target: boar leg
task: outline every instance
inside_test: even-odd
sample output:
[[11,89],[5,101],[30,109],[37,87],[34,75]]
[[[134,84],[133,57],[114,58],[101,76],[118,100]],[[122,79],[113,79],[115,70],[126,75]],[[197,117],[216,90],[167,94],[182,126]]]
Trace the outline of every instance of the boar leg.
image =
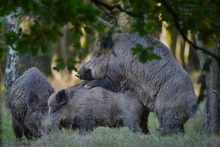
[[175,133],[175,134],[178,133],[184,133],[184,129],[183,125],[175,124],[177,125],[171,124],[173,125],[166,125],[164,128],[164,125],[161,125],[160,130],[162,135],[166,135],[164,136],[169,135]]
[[184,133],[184,127],[182,121],[183,123],[183,117],[180,116],[182,115],[178,115],[176,111],[172,112],[171,110],[166,112],[166,111],[161,113],[161,114],[158,115],[158,117],[161,127],[161,131],[163,135],[168,135],[174,133]]
[[85,87],[89,89],[95,87],[101,87],[107,90],[114,91],[112,92],[116,92],[120,91],[120,87],[116,85],[120,85],[113,82],[113,81],[107,78],[104,79],[100,79],[88,81],[84,86]]
[[24,133],[25,136],[28,140],[33,138],[33,136],[31,132],[27,129],[26,130],[25,128]]
[[128,115],[124,118],[122,118],[124,125],[128,127],[132,132],[141,132],[142,130],[139,125],[140,123],[140,119],[136,118],[138,117],[133,116],[133,117]]
[[23,135],[22,130],[19,126],[18,124],[17,126],[17,124],[13,118],[12,119],[12,126],[14,133],[16,137],[16,139],[20,139],[19,140],[21,139]]
[[133,119],[129,120],[131,122],[125,121],[124,123],[131,131],[135,133],[136,132],[141,132],[142,130],[139,126],[139,124],[137,120],[131,120]]
[[20,140],[22,138],[23,134],[24,134],[27,139],[32,139],[32,135],[30,131],[29,130],[25,128],[26,127],[21,124],[18,124],[16,119],[13,117],[12,118],[12,126],[14,133],[16,137],[16,138]]
[[87,133],[92,131],[93,129],[91,125],[86,121],[81,119],[80,118],[77,122],[77,127],[79,128],[79,132],[82,136],[83,135]]
[[150,134],[149,130],[148,129],[148,118],[150,111],[147,110],[146,109],[142,115],[141,119],[140,126],[142,130],[142,133],[146,134]]

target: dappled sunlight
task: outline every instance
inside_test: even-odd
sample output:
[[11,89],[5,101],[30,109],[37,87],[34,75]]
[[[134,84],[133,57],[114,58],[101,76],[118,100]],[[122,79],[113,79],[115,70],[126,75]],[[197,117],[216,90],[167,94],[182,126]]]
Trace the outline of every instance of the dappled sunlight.
[[[59,90],[65,88],[66,88],[80,82],[81,80],[75,76],[77,73],[77,71],[71,70],[73,71],[69,71],[66,69],[58,71],[53,69],[53,68],[55,65],[56,64],[54,60],[51,64],[51,70],[52,76],[48,77],[48,79],[51,84],[55,90]],[[85,63],[89,61],[92,55],[92,53],[91,53],[82,61],[84,62],[76,64],[76,66],[77,70],[81,69],[81,68]]]
[[193,71],[195,72],[191,72],[190,75],[190,76],[192,80],[195,92],[197,97],[198,97],[198,96],[200,92],[201,83],[198,82],[200,77],[201,73],[200,71]]
[[159,40],[167,46],[169,50],[171,48],[171,44],[172,40],[171,39],[171,35],[169,31],[167,31],[166,26],[167,28],[167,24],[164,20],[162,27],[162,33],[161,31]]
[[70,72],[66,70],[59,71],[59,72],[55,70],[52,69],[51,71],[52,73],[52,77],[48,77],[48,79],[52,86],[55,90],[59,90],[75,84],[81,81],[74,75],[78,72],[74,71]]
[[176,49],[175,55],[174,55],[179,63],[182,65],[183,64],[181,58],[181,47],[183,39],[182,38],[180,35],[177,35]]

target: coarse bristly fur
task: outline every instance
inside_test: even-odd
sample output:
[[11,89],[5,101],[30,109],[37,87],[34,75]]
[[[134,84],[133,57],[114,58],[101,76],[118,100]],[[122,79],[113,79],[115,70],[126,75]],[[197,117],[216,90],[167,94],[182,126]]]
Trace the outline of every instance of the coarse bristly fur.
[[74,129],[78,128],[80,133],[83,134],[92,131],[94,127],[101,126],[115,127],[124,126],[124,125],[130,128],[134,132],[139,132],[148,133],[147,126],[145,118],[145,108],[143,105],[133,92],[126,91],[123,93],[115,93],[100,87],[96,87],[89,89],[84,87],[85,83],[83,82],[78,84],[59,91],[51,95],[48,101],[49,110],[47,118],[45,124],[45,128],[46,132],[58,130],[60,128],[70,128]]
[[[94,49],[94,55],[81,69],[78,74],[81,79],[84,79],[85,75],[87,80],[102,79],[111,79],[111,81],[119,83],[124,89],[128,89],[137,93],[140,99],[147,109],[156,113],[161,125],[162,132],[165,134],[184,132],[184,123],[189,119],[191,114],[193,115],[197,110],[196,97],[191,79],[187,72],[180,66],[166,46],[157,39],[148,35],[143,37],[136,34],[120,33],[111,35],[111,39],[106,39],[112,42],[111,46],[107,47],[108,51],[99,44],[103,43],[98,42]],[[152,60],[145,63],[141,63],[138,58],[131,53],[131,49],[138,44],[141,44],[144,48],[153,47],[154,53],[160,56],[161,60]],[[86,76],[83,71],[87,71]]]
[[40,136],[41,134],[42,125],[41,120],[43,120],[46,115],[48,111],[47,101],[49,97],[54,91],[54,90],[50,84],[46,79],[42,73],[35,67],[33,67],[29,69],[14,82],[9,92],[8,103],[10,109],[12,114],[12,125],[15,135],[17,139],[21,139],[23,135],[24,134],[27,139],[36,138]]

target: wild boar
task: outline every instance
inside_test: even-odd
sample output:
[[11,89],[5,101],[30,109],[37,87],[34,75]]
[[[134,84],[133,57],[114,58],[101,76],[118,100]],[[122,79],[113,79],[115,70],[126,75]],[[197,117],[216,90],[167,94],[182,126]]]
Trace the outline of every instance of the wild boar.
[[[102,80],[107,79],[113,83],[117,83],[124,88],[135,92],[147,109],[156,113],[162,129],[162,134],[169,134],[173,133],[184,132],[184,123],[197,111],[196,97],[191,79],[187,72],[180,66],[166,46],[157,39],[148,35],[142,37],[137,34],[119,33],[110,36],[102,42],[98,42],[94,48],[94,56],[82,67],[77,75],[79,78],[89,80]],[[132,54],[131,49],[135,47],[137,44],[141,44],[146,50],[153,46],[154,53],[160,56],[161,60],[152,60],[145,63],[140,62],[138,58]]]
[[36,138],[40,136],[43,124],[42,126],[41,120],[43,120],[47,115],[48,109],[47,102],[49,97],[54,91],[54,90],[43,74],[35,67],[33,67],[29,69],[14,82],[9,92],[8,100],[8,104],[11,112],[12,114],[12,125],[14,133],[17,139],[21,139],[23,135],[24,134],[27,139]]
[[48,101],[49,110],[47,118],[45,124],[45,128],[46,132],[53,131],[57,130],[61,128],[71,128],[75,129],[78,128],[80,134],[84,134],[93,130],[94,127],[100,126],[117,127],[126,125],[131,131],[135,132],[139,132],[148,133],[147,125],[145,118],[145,108],[143,105],[133,92],[126,91],[123,93],[115,93],[100,87],[96,87],[89,89],[84,87],[85,83],[83,82],[78,84],[59,91],[51,95]]

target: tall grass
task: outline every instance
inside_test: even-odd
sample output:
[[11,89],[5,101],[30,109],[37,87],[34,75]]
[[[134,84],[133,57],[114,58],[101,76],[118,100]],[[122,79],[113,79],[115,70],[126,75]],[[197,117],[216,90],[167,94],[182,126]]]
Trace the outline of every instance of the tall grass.
[[28,141],[23,136],[22,141],[16,141],[16,140],[11,127],[11,115],[9,111],[5,106],[5,102],[2,96],[0,97],[1,117],[0,121],[1,125],[0,131],[1,139],[1,146],[4,147],[18,146],[39,147],[70,147],[68,146],[76,147],[80,146],[87,147],[121,147],[136,147],[148,146],[152,147],[167,146],[171,147],[175,146],[180,147],[195,147],[220,146],[220,136],[216,135],[211,135],[207,134],[202,131],[202,112],[203,108],[201,107],[196,116],[188,121],[185,127],[185,134],[180,134],[168,136],[161,136],[157,129],[159,125],[158,121],[155,115],[151,112],[149,119],[149,128],[152,135],[146,135],[138,133],[132,133],[129,129],[125,127],[117,129],[112,129],[105,127],[101,127],[97,128],[92,132],[86,135],[79,135],[78,131],[66,130],[61,131],[63,132],[52,133],[41,137],[40,139]]

